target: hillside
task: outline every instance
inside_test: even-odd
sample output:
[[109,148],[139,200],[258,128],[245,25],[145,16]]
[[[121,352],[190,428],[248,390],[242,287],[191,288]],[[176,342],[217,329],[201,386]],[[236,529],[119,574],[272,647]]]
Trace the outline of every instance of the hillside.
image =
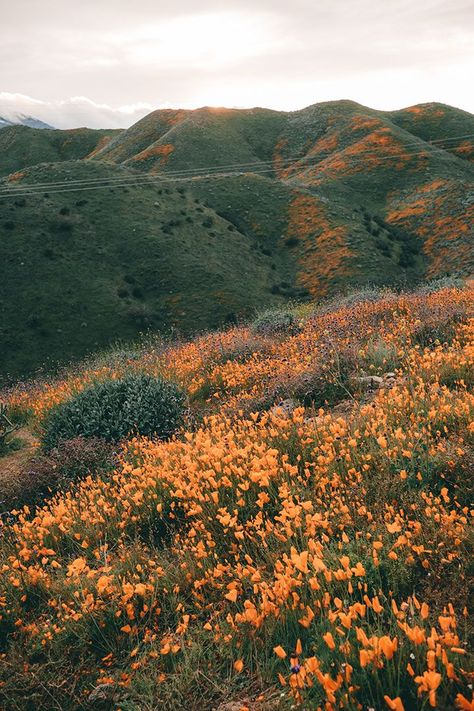
[[[3,322],[6,344],[0,374],[19,376],[50,360],[75,358],[116,338],[131,338],[144,328],[177,328],[185,334],[246,315],[255,307],[280,303],[288,299],[320,298],[348,286],[375,284],[407,285],[445,274],[474,273],[474,167],[472,163],[474,116],[442,104],[427,104],[393,112],[375,111],[349,101],[321,103],[291,114],[263,109],[237,110],[204,108],[194,111],[162,110],[151,113],[129,129],[120,132],[31,130],[17,126],[0,132],[5,177],[0,198],[0,242],[9,272],[2,283]],[[123,283],[126,274],[125,264],[138,275],[139,303]],[[25,269],[21,255],[27,255],[30,268],[26,294],[19,289]],[[143,269],[151,239],[153,246],[151,267]],[[38,291],[50,293],[31,311]],[[64,293],[72,264],[77,277]],[[128,315],[130,308],[143,314],[132,324]],[[25,196],[39,180],[38,194]],[[67,259],[45,256],[68,251]],[[20,309],[20,318],[14,316],[9,303]],[[50,307],[64,299],[64,309]],[[26,162],[44,164],[32,169]]]
[[[9,465],[0,482],[3,512],[0,545],[0,707],[18,711],[141,710],[237,711],[366,711],[468,711],[473,707],[472,619],[467,607],[472,600],[472,467],[474,459],[474,285],[444,281],[401,293],[371,289],[262,315],[250,323],[183,342],[154,342],[102,354],[49,379],[25,384],[3,394],[9,418],[22,426],[20,448],[0,458]],[[97,413],[83,406],[86,395],[138,382],[147,385],[162,377],[184,397],[182,424],[171,439],[140,435],[136,422],[148,430],[155,413],[143,386],[135,405],[135,424],[119,442],[109,432],[122,413],[107,404],[93,436],[88,428]],[[67,410],[75,425],[73,440],[62,434],[51,451],[47,437]]]
[[3,128],[0,132],[0,176],[22,171],[24,168],[38,164],[82,159],[86,158],[97,149],[101,148],[110,140],[120,132],[119,130],[98,130],[85,128],[66,130],[43,128],[30,128],[26,126],[13,125]]
[[[227,221],[182,188],[150,186],[38,195],[6,201],[1,205],[4,237],[0,242],[0,256],[3,273],[0,289],[2,340],[0,371],[15,376],[26,372],[32,364],[63,362],[104,346],[120,338],[131,340],[147,329],[169,331],[173,326],[184,332],[208,328],[235,319],[235,313],[248,313],[263,303],[282,299],[270,291],[278,277],[270,256],[263,254],[256,240],[238,231]],[[28,179],[36,183],[53,178],[59,182],[69,178],[121,176],[120,170],[80,162],[38,166],[28,171]]]

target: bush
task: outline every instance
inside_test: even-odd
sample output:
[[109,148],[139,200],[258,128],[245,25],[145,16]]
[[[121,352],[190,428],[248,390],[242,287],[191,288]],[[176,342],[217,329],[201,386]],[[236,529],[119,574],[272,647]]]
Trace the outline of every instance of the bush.
[[395,297],[395,293],[386,287],[365,286],[345,294],[338,294],[321,303],[318,310],[321,313],[328,313],[340,310],[344,308],[349,308],[366,303],[373,303]]
[[61,404],[51,412],[44,424],[42,443],[45,450],[49,451],[62,440],[71,439],[79,436],[88,437],[97,437],[113,442],[123,439],[132,433],[136,433],[146,436],[156,436],[164,439],[170,437],[178,428],[183,420],[185,396],[181,388],[174,383],[143,374],[132,373],[119,380],[109,380],[93,384],[69,400]]
[[298,328],[294,314],[290,311],[281,309],[274,309],[265,311],[258,315],[251,325],[251,330],[258,335],[269,336],[281,333],[296,333]]
[[417,289],[417,293],[421,295],[427,295],[446,289],[462,289],[464,286],[464,281],[461,277],[453,276],[443,276],[429,281]]

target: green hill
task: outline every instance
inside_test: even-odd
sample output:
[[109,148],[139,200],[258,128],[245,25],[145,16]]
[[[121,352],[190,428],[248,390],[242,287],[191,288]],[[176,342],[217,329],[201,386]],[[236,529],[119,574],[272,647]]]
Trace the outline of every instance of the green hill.
[[55,131],[13,127],[0,130],[1,172],[9,174],[0,186],[0,222],[1,281],[0,286],[1,376],[19,377],[44,364],[75,359],[118,338],[129,339],[148,329],[189,333],[231,321],[263,306],[282,303],[288,299],[318,298],[350,285],[367,284],[408,284],[447,273],[474,274],[473,197],[474,171],[471,159],[474,116],[447,106],[432,103],[394,112],[376,111],[348,101],[322,103],[290,114],[263,109],[239,110],[203,108],[195,111],[157,110],[125,131]]
[[[282,300],[270,291],[277,278],[270,257],[262,253],[256,240],[242,233],[185,189],[149,185],[140,187],[53,194],[43,193],[1,202],[1,222],[0,257],[2,268],[0,299],[2,344],[0,371],[17,376],[42,363],[67,360],[103,346],[118,338],[132,339],[144,330],[177,327],[184,332],[203,329],[235,319],[235,313],[249,312],[263,303]],[[115,176],[121,172],[115,168],[78,162],[38,166],[28,171],[28,181],[62,180],[73,175],[77,178]]]
[[[300,244],[298,284],[317,296],[331,289],[337,279],[356,281],[372,279],[381,265],[387,281],[411,279],[426,273],[433,277],[448,271],[471,273],[474,268],[472,241],[473,207],[467,196],[472,193],[474,170],[470,159],[474,153],[474,116],[443,104],[427,104],[393,112],[374,111],[351,101],[319,103],[297,112],[287,113],[256,109],[245,111],[221,109],[202,109],[192,112],[154,112],[114,139],[95,155],[94,160],[115,162],[154,175],[172,175],[191,168],[203,175],[210,165],[214,171],[240,170],[229,166],[242,166],[241,170],[272,179],[277,204],[281,185],[308,190],[312,197],[303,198],[290,192],[283,221],[274,216],[270,200],[265,199],[265,224],[245,229],[270,236],[275,229]],[[216,209],[225,209],[226,217],[241,225],[247,214],[261,212],[261,201],[233,194],[231,180],[201,180],[192,188]],[[374,258],[372,236],[381,255]]]
[[0,132],[0,175],[8,175],[29,166],[44,162],[50,162],[76,160],[88,157],[96,150],[102,148],[115,136],[120,133],[120,130],[99,130],[84,128],[66,130],[30,128],[26,126],[15,125],[3,128]]

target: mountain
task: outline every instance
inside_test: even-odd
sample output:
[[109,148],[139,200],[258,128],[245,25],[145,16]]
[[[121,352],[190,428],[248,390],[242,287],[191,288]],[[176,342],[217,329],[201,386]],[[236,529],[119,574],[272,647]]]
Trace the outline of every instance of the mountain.
[[16,378],[43,363],[76,358],[119,337],[129,339],[148,328],[191,333],[242,317],[259,307],[283,304],[289,299],[319,298],[350,286],[409,284],[448,273],[474,274],[474,142],[474,115],[440,104],[426,104],[391,112],[376,111],[349,101],[319,103],[297,112],[279,112],[265,109],[237,110],[211,108],[155,111],[124,131],[61,131],[12,126],[0,131],[0,172],[5,176],[0,188],[0,251],[2,267],[0,298],[2,349],[0,372]]
[[23,125],[10,125],[0,130],[0,175],[5,176],[20,171],[26,167],[43,163],[50,163],[82,159],[87,158],[96,150],[104,147],[108,141],[118,134],[120,130],[97,130],[85,128],[62,130],[43,128],[30,128]]
[[13,113],[9,112],[7,116],[0,116],[0,128],[3,128],[7,126],[20,125],[38,129],[52,129],[53,127],[46,123],[36,118],[20,113]]

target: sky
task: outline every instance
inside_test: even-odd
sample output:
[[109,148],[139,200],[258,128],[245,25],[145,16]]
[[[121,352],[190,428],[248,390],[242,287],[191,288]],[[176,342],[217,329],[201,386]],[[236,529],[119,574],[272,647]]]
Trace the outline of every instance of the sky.
[[56,127],[127,127],[154,108],[243,107],[262,106],[282,110],[295,110],[321,101],[351,99],[373,108],[390,110],[435,100],[474,112],[474,0],[79,0],[0,0],[0,115],[9,118],[14,111],[32,115]]

